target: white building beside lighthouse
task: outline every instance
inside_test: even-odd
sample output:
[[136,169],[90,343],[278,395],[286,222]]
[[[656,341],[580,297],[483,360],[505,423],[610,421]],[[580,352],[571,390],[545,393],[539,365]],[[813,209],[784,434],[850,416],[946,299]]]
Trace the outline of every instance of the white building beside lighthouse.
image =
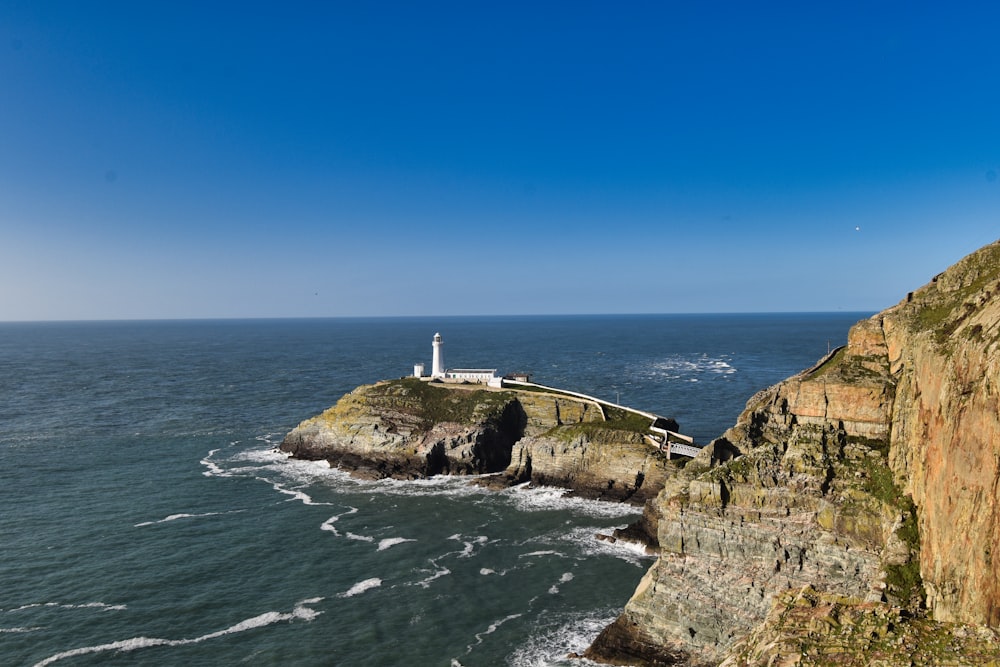
[[[497,387],[501,386],[501,379],[496,374],[496,369],[446,369],[444,365],[443,344],[443,339],[440,333],[435,333],[432,342],[432,361],[429,379],[449,382],[490,384]],[[414,364],[414,377],[426,378],[424,364]]]

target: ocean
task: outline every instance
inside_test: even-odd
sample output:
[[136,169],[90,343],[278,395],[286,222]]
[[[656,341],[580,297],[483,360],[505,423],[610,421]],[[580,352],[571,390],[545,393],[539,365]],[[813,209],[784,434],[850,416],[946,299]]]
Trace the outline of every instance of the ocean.
[[357,481],[320,463],[293,461],[274,451],[286,432],[360,384],[411,374],[415,362],[430,365],[432,335],[442,333],[446,365],[530,372],[536,382],[578,391],[677,419],[681,430],[703,445],[732,425],[751,394],[807,367],[846,339],[848,328],[868,313],[824,314],[465,317],[290,320],[0,323],[0,665],[408,665],[477,666],[580,665],[565,655],[582,649],[618,614],[653,559],[633,548],[594,539],[639,517],[638,508],[572,498],[554,488],[488,491],[451,476],[421,481]]

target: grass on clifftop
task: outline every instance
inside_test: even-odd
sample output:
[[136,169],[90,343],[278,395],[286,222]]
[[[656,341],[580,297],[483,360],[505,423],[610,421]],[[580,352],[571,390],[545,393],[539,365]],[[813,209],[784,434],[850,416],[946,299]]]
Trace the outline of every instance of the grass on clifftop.
[[[839,349],[833,356],[807,376],[808,381],[825,377],[833,381],[839,381],[851,384],[857,384],[874,382],[879,383],[883,382],[888,372],[888,364],[887,359],[873,356],[861,356],[848,353],[848,349],[846,346]],[[881,372],[874,368],[883,368]]]
[[859,600],[816,592],[810,588],[778,594],[775,606],[765,624],[755,629],[749,638],[737,644],[733,656],[739,664],[792,664],[815,667],[866,667],[870,666],[899,667],[954,665],[1000,665],[1000,638],[995,630],[934,621],[928,618],[912,617],[885,603],[866,603]]
[[935,340],[945,351],[949,351],[949,339],[964,321],[978,309],[974,296],[990,289],[992,284],[996,283],[993,289],[1000,290],[1000,243],[994,243],[979,250],[935,278],[929,286],[916,295],[914,317],[916,326],[923,330],[933,331]]
[[[521,388],[499,391],[479,388],[475,385],[442,384],[424,381],[416,378],[402,378],[377,384],[371,389],[370,396],[393,403],[393,407],[418,417],[427,427],[439,422],[474,422],[500,415],[508,404],[515,399]],[[594,435],[602,431],[620,431],[639,434],[650,433],[651,420],[647,417],[619,408],[604,406],[607,420],[589,421],[565,424],[554,428],[548,434],[570,441],[580,435]],[[570,395],[557,392],[540,391],[544,393],[565,396],[565,399],[591,403]]]
[[549,435],[568,441],[572,440],[581,435],[592,437],[602,432],[613,431],[619,431],[643,435],[650,433],[651,420],[647,417],[622,409],[606,406],[607,419],[603,421],[588,421],[562,425],[549,430]]
[[428,425],[443,422],[467,422],[484,418],[492,414],[499,414],[512,398],[512,393],[473,388],[441,386],[415,378],[404,378],[375,385],[371,393],[377,396],[405,398],[408,407],[417,409],[417,415]]

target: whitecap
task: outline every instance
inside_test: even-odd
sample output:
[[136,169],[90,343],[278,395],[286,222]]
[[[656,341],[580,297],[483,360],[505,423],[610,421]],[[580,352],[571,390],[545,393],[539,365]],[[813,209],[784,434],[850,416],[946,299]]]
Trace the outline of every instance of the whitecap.
[[518,558],[524,558],[542,556],[547,556],[551,555],[561,557],[567,557],[564,553],[554,550],[541,550],[518,555]]
[[357,513],[359,508],[348,506],[348,511],[330,517],[320,525],[320,530],[331,532],[336,536],[340,536],[339,532],[334,525],[338,520],[344,516]]
[[730,363],[732,359],[731,355],[724,355],[712,357],[706,354],[699,355],[672,355],[649,364],[633,367],[626,371],[629,376],[650,380],[679,380],[691,382],[696,381],[700,375],[718,375],[727,376],[736,373],[737,369]]
[[495,574],[496,574],[496,571],[492,569],[488,568],[481,568],[480,570],[480,574],[484,576]]
[[483,643],[483,639],[484,637],[497,631],[501,626],[507,622],[521,617],[524,614],[519,613],[509,615],[490,624],[485,631],[474,634],[476,640],[475,644],[468,645],[466,653],[471,652],[474,648],[476,646]]
[[401,543],[417,541],[413,539],[397,537],[393,538],[385,538],[381,540],[378,545],[377,551],[383,551]]
[[432,582],[438,579],[451,574],[451,570],[447,568],[441,568],[433,573],[431,576],[419,581],[414,584],[423,588],[429,588]]
[[290,612],[267,612],[239,622],[223,630],[188,639],[171,640],[162,638],[136,637],[104,644],[73,649],[55,654],[37,663],[34,667],[41,667],[68,658],[84,655],[111,651],[128,652],[155,646],[179,646],[195,644],[227,635],[262,627],[280,622],[299,620],[311,621],[321,613],[308,607],[323,600],[322,596],[299,601]]
[[60,605],[65,608],[82,609],[87,609],[94,608],[106,611],[114,611],[127,609],[127,606],[123,604],[109,604],[101,602],[88,602],[90,603]]
[[43,628],[40,626],[32,626],[30,627],[22,627],[0,628],[0,634],[13,634],[28,633],[37,631]]
[[205,457],[200,460],[201,464],[208,468],[203,474],[203,475],[211,477],[212,476],[227,476],[226,472],[219,466],[210,459],[219,451],[219,449],[211,449]]
[[448,539],[454,541],[459,541],[463,542],[463,550],[460,552],[456,552],[457,557],[462,558],[468,558],[474,555],[476,545],[487,544],[489,537],[480,535],[473,538],[469,541],[463,539],[462,535],[456,534],[449,537]]
[[428,588],[432,582],[438,579],[451,574],[451,570],[438,564],[435,559],[429,559],[430,564],[436,569],[434,570],[420,570],[423,572],[431,572],[431,575],[422,580],[415,582],[410,585],[415,585],[424,588]]
[[353,597],[373,588],[381,587],[382,583],[382,579],[378,578],[370,578],[355,584],[345,592],[338,597],[344,598]]
[[574,576],[571,572],[565,572],[560,578],[558,583],[551,586],[548,591],[550,594],[554,595],[559,593],[560,589],[558,584],[563,584],[573,580]]
[[31,603],[7,610],[5,611],[9,613],[17,612],[29,609],[43,607],[67,609],[99,609],[103,611],[116,611],[128,609],[125,604],[109,604],[102,602],[72,603],[50,602],[43,603]]
[[328,506],[334,504],[327,502],[315,502],[310,495],[298,489],[287,489],[280,483],[271,482],[274,489],[280,493],[291,496],[291,500],[300,500],[304,505],[321,506]]
[[154,521],[148,521],[134,524],[134,527],[141,527],[179,520],[179,519],[194,518],[199,518],[229,514],[242,512],[246,510],[233,510],[225,512],[212,512],[195,514],[183,513],[173,514],[161,519]]
[[357,541],[372,542],[374,541],[374,537],[355,534],[350,532],[345,534],[346,538]]

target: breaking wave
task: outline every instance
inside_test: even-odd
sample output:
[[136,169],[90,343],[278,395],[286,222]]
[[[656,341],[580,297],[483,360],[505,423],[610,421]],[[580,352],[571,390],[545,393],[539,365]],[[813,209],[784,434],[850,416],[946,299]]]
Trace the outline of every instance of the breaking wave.
[[42,667],[64,659],[84,655],[114,651],[124,653],[157,646],[181,646],[200,643],[227,635],[243,632],[281,622],[289,622],[297,620],[311,621],[322,613],[309,608],[325,598],[319,597],[303,600],[297,603],[291,612],[267,612],[244,620],[223,630],[188,639],[175,640],[151,637],[135,637],[104,644],[79,648],[55,654],[37,663],[34,667]]

